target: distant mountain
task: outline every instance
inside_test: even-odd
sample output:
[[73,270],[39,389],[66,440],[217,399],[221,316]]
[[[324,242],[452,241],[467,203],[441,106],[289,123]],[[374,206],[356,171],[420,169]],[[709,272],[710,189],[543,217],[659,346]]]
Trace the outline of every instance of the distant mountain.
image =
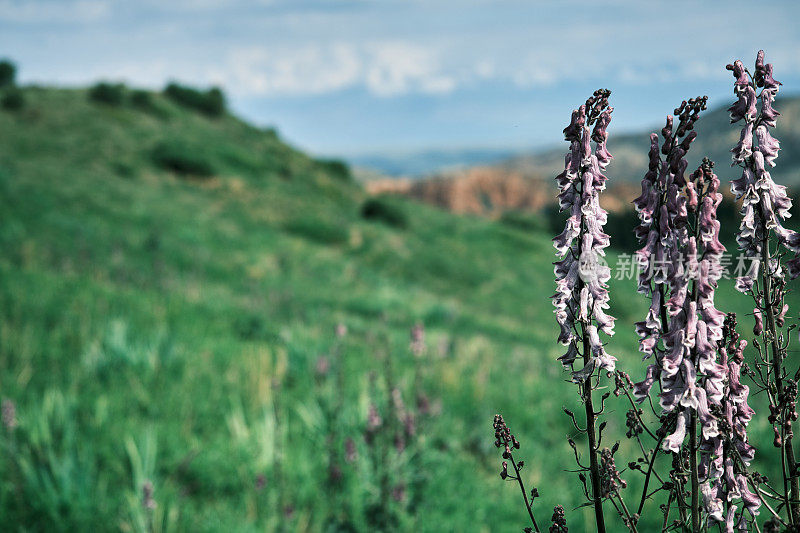
[[373,153],[356,155],[346,158],[350,164],[362,170],[356,172],[357,176],[365,177],[368,181],[375,173],[387,177],[397,177],[416,178],[423,177],[436,173],[480,165],[496,164],[510,159],[519,154],[519,150],[507,149],[479,148],[475,149],[433,149],[421,151],[400,151],[384,153]]
[[[740,128],[731,125],[726,106],[703,113],[696,125],[698,136],[688,153],[689,169],[697,167],[704,156],[715,160],[717,172],[723,180],[738,176],[739,171],[730,168],[731,157],[730,150],[739,140]],[[775,135],[781,142],[781,151],[775,168],[770,171],[778,182],[794,186],[800,185],[800,96],[778,98],[775,106],[781,113]],[[608,145],[614,159],[607,172],[613,182],[634,184],[640,182],[647,168],[647,156],[650,144],[649,136],[651,132],[660,132],[663,122],[645,131],[631,134],[614,135],[612,126]],[[565,150],[563,147],[542,152],[518,155],[500,164],[507,171],[531,175],[556,176],[563,168]]]
[[[494,163],[482,161],[474,166],[463,165],[456,169],[432,172],[427,176],[399,180],[392,178],[366,180],[368,192],[397,194],[409,197],[456,212],[491,215],[495,216],[507,210],[537,210],[553,199],[554,187],[553,179],[563,168],[566,144],[550,150],[515,155]],[[651,131],[659,132],[664,123],[660,123],[647,130],[638,133],[614,135],[612,128],[608,146],[614,158],[606,173],[610,178],[608,191],[603,197],[604,207],[612,211],[625,210],[638,192],[638,184],[646,171]],[[730,167],[730,149],[738,142],[740,129],[731,125],[726,106],[703,113],[696,126],[699,135],[688,153],[689,169],[696,168],[703,157],[709,157],[716,162],[716,171],[723,181],[738,177],[739,171]],[[777,181],[793,187],[800,186],[800,96],[779,98],[775,106],[782,113],[775,135],[781,142],[781,150],[777,166],[770,171]],[[472,158],[480,161],[480,153],[474,153]]]

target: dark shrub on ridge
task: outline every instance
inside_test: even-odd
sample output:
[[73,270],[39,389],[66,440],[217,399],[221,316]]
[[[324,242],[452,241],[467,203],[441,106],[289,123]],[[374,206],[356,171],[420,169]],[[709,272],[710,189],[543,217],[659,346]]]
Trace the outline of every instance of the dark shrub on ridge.
[[5,59],[0,61],[0,87],[9,87],[15,85],[16,67],[14,63],[9,60]]
[[93,101],[113,106],[118,106],[122,104],[124,99],[125,86],[122,84],[113,84],[105,82],[99,82],[89,90],[89,99]]
[[173,82],[167,85],[164,91],[165,95],[178,104],[188,108],[196,110],[208,116],[214,117],[222,115],[225,110],[225,98],[223,93],[220,89],[215,87],[205,91],[200,90],[178,84]]

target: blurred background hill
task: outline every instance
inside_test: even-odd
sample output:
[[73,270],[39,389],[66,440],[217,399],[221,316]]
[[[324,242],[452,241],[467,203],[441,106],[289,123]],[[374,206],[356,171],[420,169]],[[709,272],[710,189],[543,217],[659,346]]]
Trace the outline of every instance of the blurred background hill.
[[[0,110],[0,310],[0,354],[2,393],[12,417],[3,438],[0,524],[7,530],[22,524],[33,530],[96,529],[146,530],[149,519],[165,530],[220,531],[259,529],[422,529],[512,526],[519,519],[515,500],[498,491],[489,422],[501,403],[520,426],[554,428],[546,446],[567,458],[567,421],[529,411],[530,402],[553,411],[571,395],[540,386],[543,373],[558,381],[561,370],[551,363],[559,351],[548,330],[529,327],[551,316],[540,296],[550,291],[550,236],[537,230],[453,215],[396,198],[370,199],[340,162],[314,159],[286,145],[274,131],[255,128],[216,106],[195,105],[211,91],[175,87],[156,94],[109,83],[85,89],[14,87],[24,103]],[[431,399],[417,443],[392,469],[403,488],[382,511],[364,437],[369,404],[374,403],[389,417],[380,378],[372,389],[370,376],[382,376],[388,356],[406,403],[415,405],[413,382]],[[331,486],[329,449],[342,451],[347,438],[355,442],[357,459],[339,464],[344,473]],[[315,369],[339,349],[342,381],[335,386]],[[415,358],[409,347],[409,331],[418,322],[426,327],[424,358]],[[333,443],[329,408],[336,397],[342,404]],[[141,492],[151,482],[158,507],[151,514]],[[562,468],[552,461],[533,477],[555,476]]]

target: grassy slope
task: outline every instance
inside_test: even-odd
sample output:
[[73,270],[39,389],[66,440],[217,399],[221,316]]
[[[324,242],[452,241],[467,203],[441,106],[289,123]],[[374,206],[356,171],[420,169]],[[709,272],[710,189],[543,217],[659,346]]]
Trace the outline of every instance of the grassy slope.
[[[335,345],[334,326],[343,322],[350,330],[341,347],[346,368],[340,432],[357,438],[360,458],[367,452],[359,435],[366,417],[370,371],[380,371],[379,354],[390,353],[399,382],[408,389],[414,360],[408,353],[408,328],[418,320],[426,323],[429,352],[423,360],[426,392],[441,403],[441,413],[424,430],[420,470],[429,473],[414,514],[403,523],[409,530],[519,530],[526,520],[515,489],[498,480],[499,455],[492,445],[491,417],[500,410],[521,438],[529,476],[541,489],[540,523],[557,502],[571,508],[578,503],[565,436],[571,430],[560,406],[577,407],[577,398],[554,359],[559,355],[550,303],[552,250],[547,234],[529,234],[484,220],[458,217],[410,203],[400,204],[410,213],[411,228],[399,231],[358,218],[363,191],[266,133],[230,117],[207,119],[154,95],[155,112],[90,104],[84,91],[26,89],[27,110],[0,116],[0,394],[16,401],[20,427],[2,442],[9,448],[2,463],[2,529],[22,520],[32,529],[141,528],[140,484],[152,479],[163,522],[187,531],[276,529],[282,519],[276,509],[292,505],[289,529],[317,531],[345,507],[355,528],[365,529],[365,506],[376,490],[360,459],[345,472],[346,486],[334,497],[326,486],[326,392],[314,379],[314,362]],[[617,282],[612,312],[621,322],[611,347],[634,376],[642,374],[630,325],[646,307],[628,282]],[[217,172],[210,180],[185,179],[160,169],[150,161],[153,147],[166,139],[207,155]],[[621,435],[624,406],[615,402],[609,434]],[[571,530],[580,531],[585,511],[570,513]],[[253,484],[258,474],[266,474],[266,487],[259,491]],[[725,291],[724,304],[745,302]],[[278,453],[283,472],[273,470]]]

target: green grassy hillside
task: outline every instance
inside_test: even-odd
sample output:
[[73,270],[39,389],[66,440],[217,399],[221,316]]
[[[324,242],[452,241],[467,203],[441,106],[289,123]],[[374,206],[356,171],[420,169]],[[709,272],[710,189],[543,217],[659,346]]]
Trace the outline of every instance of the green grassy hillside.
[[[492,415],[501,411],[522,442],[527,477],[540,488],[539,517],[545,523],[556,503],[572,508],[581,503],[565,436],[573,430],[560,408],[579,404],[555,359],[560,353],[549,298],[553,290],[550,237],[545,232],[449,214],[398,199],[388,200],[409,219],[405,228],[360,216],[365,194],[336,162],[316,161],[284,144],[273,131],[260,130],[226,114],[215,118],[184,108],[158,93],[113,105],[89,101],[86,91],[26,88],[24,108],[0,114],[0,395],[16,405],[16,428],[2,430],[0,469],[0,526],[1,530],[367,531],[381,527],[420,531],[519,531],[527,519],[515,488],[499,480],[499,454],[493,446]],[[387,428],[402,408],[386,389],[396,388],[408,407],[417,395],[429,398],[403,451],[390,445],[384,457],[364,438],[371,403],[376,404]],[[647,306],[629,281],[614,282],[611,313],[621,319],[610,348],[634,377],[642,374],[631,325]],[[409,348],[409,330],[416,322],[426,325],[425,352],[416,357]],[[611,401],[609,435],[624,435],[624,405]],[[725,288],[719,307],[741,311],[746,301]],[[581,531],[590,510],[569,512],[570,531]],[[142,487],[152,482],[155,508],[148,510]],[[758,428],[767,443],[769,427]],[[637,476],[625,473],[635,490]],[[349,331],[337,338],[340,323]]]

